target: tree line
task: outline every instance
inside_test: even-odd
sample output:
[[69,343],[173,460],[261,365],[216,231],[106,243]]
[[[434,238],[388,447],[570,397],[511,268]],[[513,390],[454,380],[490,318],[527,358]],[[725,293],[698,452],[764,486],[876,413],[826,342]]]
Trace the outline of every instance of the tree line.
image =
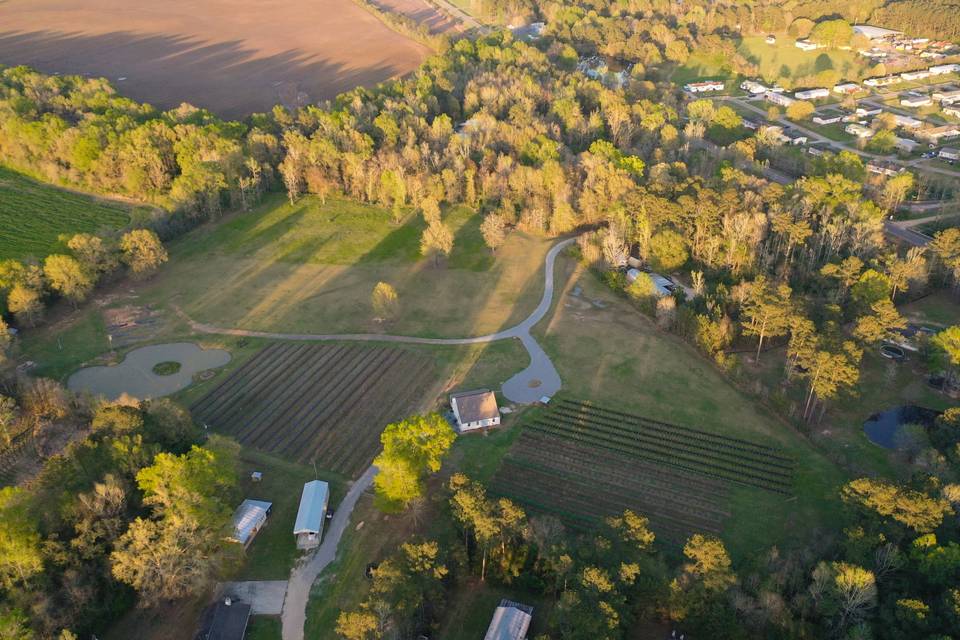
[[238,545],[226,541],[232,533],[231,515],[238,498],[238,444],[214,435],[204,441],[186,410],[166,400],[101,402],[74,395],[49,379],[23,380],[11,395],[0,395],[0,418],[6,426],[18,423],[55,423],[72,442],[45,461],[38,475],[27,483],[0,489],[0,637],[18,640],[49,638],[70,640],[100,631],[133,606],[153,606],[201,594],[242,556]]

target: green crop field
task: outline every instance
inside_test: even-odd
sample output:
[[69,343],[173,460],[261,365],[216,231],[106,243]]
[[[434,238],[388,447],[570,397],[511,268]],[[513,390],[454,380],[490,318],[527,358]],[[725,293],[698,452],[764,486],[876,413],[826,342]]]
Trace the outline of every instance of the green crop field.
[[123,205],[106,203],[94,198],[37,182],[19,173],[0,167],[0,259],[22,259],[28,257],[41,258],[64,247],[59,238],[61,234],[70,235],[81,232],[94,232],[122,226],[129,221],[129,209]]

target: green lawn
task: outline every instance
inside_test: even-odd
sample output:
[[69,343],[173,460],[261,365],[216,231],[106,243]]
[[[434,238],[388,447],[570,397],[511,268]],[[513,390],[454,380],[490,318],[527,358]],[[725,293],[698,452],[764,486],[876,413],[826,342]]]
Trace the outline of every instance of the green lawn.
[[[169,308],[175,303],[195,319],[227,327],[298,333],[386,332],[410,335],[456,337],[489,333],[518,322],[530,312],[542,293],[542,261],[552,241],[513,232],[495,257],[486,249],[479,231],[480,216],[461,206],[443,214],[455,237],[452,255],[438,266],[419,255],[419,239],[423,224],[420,217],[408,212],[400,225],[394,224],[389,210],[330,197],[324,205],[315,198],[305,198],[292,205],[277,195],[256,210],[197,230],[170,245],[171,260],[153,280],[142,288],[142,302]],[[380,280],[393,285],[399,294],[398,318],[388,324],[375,321],[369,296]]]
[[[342,477],[322,471],[315,477],[313,467],[294,464],[265,453],[250,449],[244,449],[241,455],[241,487],[245,498],[269,501],[273,503],[271,514],[264,526],[247,549],[244,562],[235,580],[282,580],[287,578],[299,554],[292,533],[301,495],[303,484],[316,478],[327,481],[331,486],[330,507],[335,508],[346,492],[346,483]],[[262,482],[253,482],[250,477],[251,471],[263,472]]]
[[40,259],[53,252],[65,250],[65,245],[60,238],[61,234],[70,235],[81,232],[96,232],[121,227],[130,220],[130,208],[35,181],[23,175],[0,166],[0,259],[23,259],[29,257]]
[[803,51],[795,46],[795,38],[783,34],[777,37],[777,43],[773,45],[767,44],[762,36],[744,37],[740,43],[739,52],[750,61],[759,67],[760,77],[772,81],[796,80],[800,78],[812,76],[824,70],[834,70],[840,73],[841,79],[858,80],[865,68],[854,51],[823,49],[809,52]]
[[252,616],[248,625],[245,640],[281,640],[282,636],[282,625],[279,617],[269,616]]
[[[786,423],[732,386],[710,363],[680,338],[659,331],[626,300],[614,294],[599,279],[568,258],[559,262],[558,281],[569,289],[578,284],[583,290],[578,298],[566,294],[559,299],[553,319],[536,329],[564,381],[563,395],[588,400],[607,407],[779,447],[797,461],[794,485],[796,499],[788,499],[758,490],[735,488],[731,495],[731,515],[724,528],[724,538],[735,558],[742,559],[772,544],[787,546],[803,544],[812,528],[835,519],[839,505],[835,489],[844,481],[844,474]],[[602,309],[590,301],[601,301]]]
[[[722,55],[694,51],[685,63],[674,71],[671,77],[672,82],[679,86],[692,82],[703,80],[723,80],[729,83],[735,80],[736,76],[728,62]],[[726,86],[727,91],[737,88],[730,86]]]

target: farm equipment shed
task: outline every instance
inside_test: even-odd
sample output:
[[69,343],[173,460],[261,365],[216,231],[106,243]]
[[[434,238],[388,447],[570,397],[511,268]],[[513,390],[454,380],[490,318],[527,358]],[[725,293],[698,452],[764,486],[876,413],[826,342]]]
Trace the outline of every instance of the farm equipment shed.
[[293,532],[296,537],[297,547],[301,549],[308,549],[316,547],[320,544],[329,498],[329,486],[327,482],[316,480],[304,483],[303,490]]

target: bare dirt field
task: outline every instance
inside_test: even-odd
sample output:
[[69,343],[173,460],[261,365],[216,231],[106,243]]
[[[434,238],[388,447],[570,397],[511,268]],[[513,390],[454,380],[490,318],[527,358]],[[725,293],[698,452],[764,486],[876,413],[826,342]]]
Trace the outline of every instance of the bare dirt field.
[[[359,85],[370,85],[413,70],[429,55],[429,49],[391,30],[370,13],[349,0],[172,0],[160,3],[144,0],[10,0],[0,3],[0,65],[29,65],[46,73],[105,75],[124,94],[166,109],[187,101],[228,117],[238,117],[282,103],[292,106],[327,99]],[[422,3],[425,18],[432,8],[421,0],[391,0],[384,5]]]
[[425,0],[372,0],[377,7],[384,11],[401,14],[419,23],[426,25],[432,33],[445,33],[452,34],[462,30],[462,24]]

